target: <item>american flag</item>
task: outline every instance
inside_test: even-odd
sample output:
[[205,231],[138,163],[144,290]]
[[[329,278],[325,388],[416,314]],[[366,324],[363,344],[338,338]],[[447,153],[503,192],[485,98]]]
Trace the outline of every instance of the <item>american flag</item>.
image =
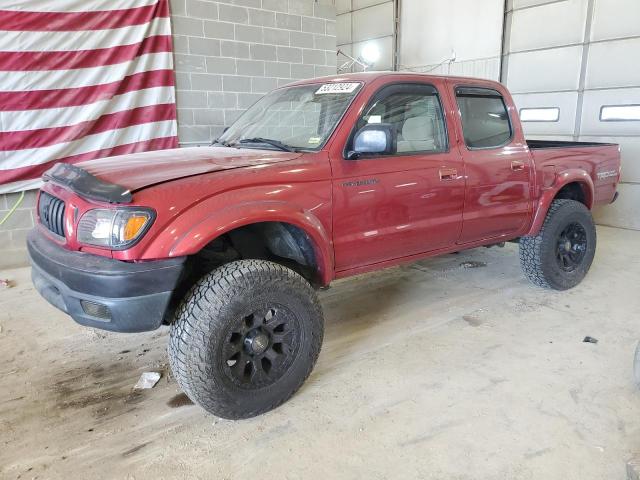
[[0,0],[0,194],[38,187],[41,174],[57,162],[75,163],[86,160],[135,152],[178,147],[171,31],[168,0]]

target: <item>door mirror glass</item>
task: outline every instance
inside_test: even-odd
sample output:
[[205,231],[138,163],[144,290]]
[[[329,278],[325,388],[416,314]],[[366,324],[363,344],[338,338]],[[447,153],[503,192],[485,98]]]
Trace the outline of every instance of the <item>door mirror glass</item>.
[[387,154],[392,153],[395,147],[395,137],[392,125],[377,123],[373,124],[368,124],[361,128],[356,134],[353,141],[354,149],[348,155],[348,159],[356,159],[363,154]]

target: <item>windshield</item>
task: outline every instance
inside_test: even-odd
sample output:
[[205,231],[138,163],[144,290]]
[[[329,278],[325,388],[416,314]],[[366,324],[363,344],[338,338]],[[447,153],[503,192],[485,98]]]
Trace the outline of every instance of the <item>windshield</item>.
[[224,145],[260,146],[258,148],[276,148],[284,150],[302,149],[307,150],[319,150],[332,132],[362,84],[348,81],[348,83],[313,84],[283,88],[270,92],[251,107],[216,141]]

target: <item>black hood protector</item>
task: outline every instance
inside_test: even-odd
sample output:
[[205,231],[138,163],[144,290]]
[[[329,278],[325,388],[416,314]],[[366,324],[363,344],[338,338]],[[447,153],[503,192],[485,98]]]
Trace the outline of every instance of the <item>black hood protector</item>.
[[125,187],[115,184],[103,181],[81,168],[73,165],[62,163],[57,163],[50,169],[45,172],[42,177],[44,181],[51,181],[67,187],[76,193],[88,199],[116,204],[129,203],[132,201],[132,196],[130,191]]

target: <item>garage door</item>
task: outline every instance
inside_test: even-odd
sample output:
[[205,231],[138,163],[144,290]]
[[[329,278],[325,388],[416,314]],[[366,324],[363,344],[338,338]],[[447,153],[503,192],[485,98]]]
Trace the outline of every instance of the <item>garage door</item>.
[[[376,70],[392,70],[394,66],[394,34],[395,2],[391,0],[336,0],[336,24],[337,48],[348,55],[355,57],[362,56],[363,49],[369,44],[373,44],[379,52],[379,57],[371,69]],[[338,65],[346,60],[346,57],[338,56]],[[359,66],[354,70],[362,70]]]
[[614,142],[621,144],[623,173],[619,200],[614,204],[600,209],[595,215],[599,223],[640,230],[640,65],[638,53],[640,49],[640,2],[636,0],[510,0],[506,17],[502,79],[513,93],[516,104],[520,110],[526,109],[523,125],[528,138],[553,138],[571,140]]
[[[400,5],[399,65],[401,70],[442,74],[470,76],[498,80],[500,73],[500,59],[502,43],[504,0],[449,0],[445,2],[441,0],[401,0]],[[455,60],[450,62],[453,54]]]

